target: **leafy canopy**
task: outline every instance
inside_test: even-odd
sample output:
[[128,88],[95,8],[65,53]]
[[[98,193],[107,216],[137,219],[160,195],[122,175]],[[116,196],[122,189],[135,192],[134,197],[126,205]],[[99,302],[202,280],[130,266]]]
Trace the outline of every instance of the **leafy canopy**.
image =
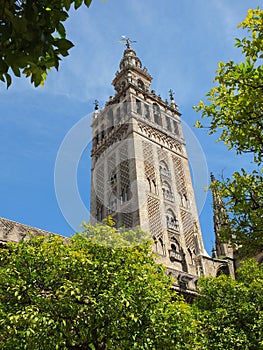
[[196,305],[199,309],[202,320],[207,343],[205,348],[209,349],[226,350],[258,350],[263,349],[263,297],[262,293],[263,283],[263,264],[258,265],[256,261],[252,259],[243,262],[237,272],[237,280],[233,280],[231,277],[224,275],[217,277],[204,278],[199,281],[199,296],[196,300]]
[[35,87],[44,83],[47,73],[50,69],[54,67],[58,70],[60,58],[68,55],[69,49],[73,47],[73,43],[67,39],[64,24],[65,20],[69,17],[69,11],[72,4],[76,10],[84,3],[88,8],[93,0],[0,0],[0,79],[9,87],[12,82],[10,71],[12,71],[15,76],[20,77],[21,73],[30,78]]
[[152,244],[145,233],[138,229],[134,231],[119,230],[106,225],[91,226],[85,223],[84,231],[68,239],[53,235],[49,237],[40,236],[15,244],[10,243],[1,251],[0,260],[0,348],[7,350],[27,349],[52,350],[100,350],[153,349],[198,350],[215,349],[224,350],[243,349],[258,350],[263,349],[262,337],[263,321],[263,299],[262,295],[263,277],[263,265],[257,265],[254,260],[244,262],[238,273],[238,279],[234,280],[227,276],[204,278],[198,284],[200,294],[194,305],[187,305],[172,289],[172,281],[165,273],[164,267],[156,263],[156,259],[151,250]]
[[170,278],[165,275],[163,267],[155,262],[155,257],[151,251],[151,243],[142,231],[120,231],[105,225],[92,226],[86,223],[84,232],[76,235],[66,241],[59,236],[36,237],[18,244],[9,244],[0,254],[0,326],[1,330],[0,349],[13,349],[45,350],[82,349],[124,349],[203,349],[202,344],[203,340],[200,321],[196,320],[190,307],[172,291]]
[[[241,39],[236,39],[236,46],[242,50],[244,60],[238,64],[231,60],[227,63],[219,62],[217,74],[214,80],[216,84],[207,94],[207,102],[200,101],[199,105],[194,108],[201,113],[202,118],[209,118],[209,134],[219,133],[218,141],[223,141],[229,149],[234,149],[237,154],[249,153],[253,156],[255,169],[251,172],[243,169],[234,173],[232,178],[213,183],[212,188],[223,200],[222,214],[226,209],[229,215],[229,220],[224,223],[221,235],[222,240],[231,242],[235,245],[240,246],[240,252],[245,256],[250,256],[263,249],[263,182],[262,178],[263,142],[263,67],[262,63],[263,53],[263,11],[258,8],[254,10],[249,10],[246,19],[239,26],[247,31],[247,36]],[[195,126],[204,127],[199,119]]]
[[[236,39],[236,46],[242,49],[244,57],[244,61],[240,63],[236,63],[231,59],[228,63],[219,62],[218,67],[217,74],[214,81],[218,84],[207,93],[207,97],[208,105],[201,101],[195,109],[201,112],[202,118],[209,118],[210,123],[209,128],[210,134],[217,132],[220,134],[219,139],[223,141],[229,148],[234,148],[237,153],[249,152],[253,153],[257,162],[261,162],[263,154],[262,150],[263,138],[263,70],[262,62],[263,54],[263,11],[259,9],[254,10],[249,10],[246,19],[238,26],[247,29],[249,36],[242,39]],[[201,122],[197,121],[197,126],[202,126]]]

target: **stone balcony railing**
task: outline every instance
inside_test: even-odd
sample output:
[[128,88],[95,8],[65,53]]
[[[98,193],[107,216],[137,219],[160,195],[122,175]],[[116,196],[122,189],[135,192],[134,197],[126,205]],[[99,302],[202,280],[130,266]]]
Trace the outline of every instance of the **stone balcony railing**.
[[171,249],[170,251],[169,249],[169,256],[171,261],[177,261],[181,262],[182,260],[182,255],[179,253]]
[[165,200],[172,202],[174,202],[174,196],[172,192],[163,192],[163,196]]
[[171,178],[171,173],[167,170],[160,168],[160,174],[163,176]]
[[170,229],[177,231],[179,230],[178,222],[173,222],[175,223],[168,221],[167,224],[167,228]]

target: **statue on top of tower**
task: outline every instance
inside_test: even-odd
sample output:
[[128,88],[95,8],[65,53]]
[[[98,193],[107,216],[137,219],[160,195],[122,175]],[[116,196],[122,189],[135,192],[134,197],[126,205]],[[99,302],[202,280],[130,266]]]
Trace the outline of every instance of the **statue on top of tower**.
[[171,103],[173,100],[174,102],[174,92],[171,88],[169,91],[169,95]]
[[131,38],[126,38],[126,36],[122,36],[120,40],[120,43],[122,43],[126,45],[127,49],[131,49],[130,48],[131,43],[135,43],[137,42],[130,39]]

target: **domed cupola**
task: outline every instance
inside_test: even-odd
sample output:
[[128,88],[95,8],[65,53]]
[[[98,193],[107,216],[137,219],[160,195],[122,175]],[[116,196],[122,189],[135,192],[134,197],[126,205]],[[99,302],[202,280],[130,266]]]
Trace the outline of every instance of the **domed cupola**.
[[120,63],[120,70],[122,70],[126,68],[136,67],[141,69],[142,68],[142,64],[140,60],[136,55],[136,52],[131,48],[127,48],[124,52],[123,57]]

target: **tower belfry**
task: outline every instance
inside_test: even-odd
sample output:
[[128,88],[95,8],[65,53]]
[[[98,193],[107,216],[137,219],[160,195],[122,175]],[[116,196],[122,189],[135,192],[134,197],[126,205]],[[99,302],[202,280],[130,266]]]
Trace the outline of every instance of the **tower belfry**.
[[128,228],[139,226],[144,230],[152,234],[154,242],[154,250],[158,255],[160,261],[166,265],[169,271],[174,277],[178,287],[194,291],[197,278],[202,275],[214,274],[208,262],[211,258],[207,254],[204,248],[191,179],[184,138],[181,123],[181,117],[171,89],[170,93],[170,101],[164,100],[151,89],[152,78],[137,56],[129,41],[126,46],[117,72],[112,83],[115,93],[101,110],[96,109],[93,115],[92,128],[93,141],[91,154],[92,158],[91,219],[92,224],[100,221],[110,214],[118,227],[124,226]]

